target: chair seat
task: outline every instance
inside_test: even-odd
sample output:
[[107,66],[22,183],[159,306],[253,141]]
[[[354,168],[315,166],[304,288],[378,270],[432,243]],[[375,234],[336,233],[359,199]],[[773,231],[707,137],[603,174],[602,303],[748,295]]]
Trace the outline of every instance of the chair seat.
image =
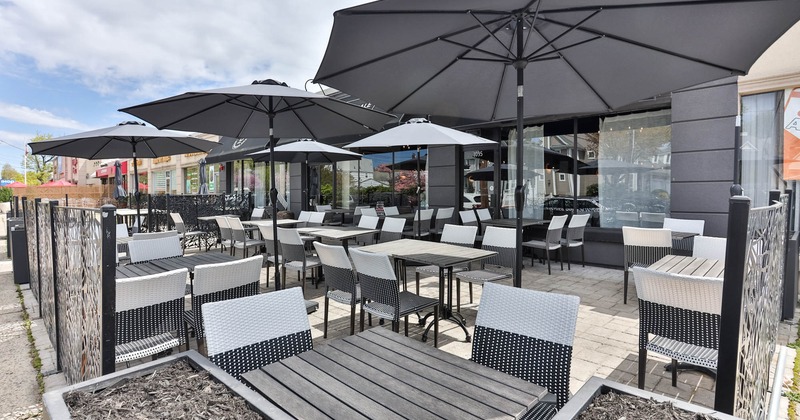
[[488,270],[471,270],[469,271],[465,271],[457,274],[456,279],[473,283],[483,284],[482,283],[500,280],[512,277],[511,274]]
[[[322,265],[318,257],[312,257],[308,256],[310,257],[306,257],[306,261],[305,268],[309,269],[318,267]],[[292,261],[284,263],[285,267],[294,269],[299,271],[303,269],[303,261]]]
[[[328,298],[337,302],[340,303],[349,305],[351,303],[352,299],[351,293],[345,291],[339,290],[332,290],[327,292]],[[356,303],[361,299],[360,285],[356,284]]]
[[521,243],[523,246],[538,249],[545,249],[550,251],[557,250],[561,247],[561,243],[554,244],[550,244],[544,241],[536,240],[532,240]]
[[180,344],[180,340],[176,338],[170,333],[165,333],[160,335],[115,346],[115,363],[119,363],[138,359],[156,354],[175,347]]
[[265,245],[265,241],[261,240],[249,240],[245,242],[238,241],[234,242],[233,246],[236,248],[240,248],[256,246],[261,246]]
[[[439,276],[439,267],[435,265],[428,265],[426,266],[421,266],[416,268],[416,273],[421,273],[428,274],[434,276]],[[463,272],[469,269],[465,265],[460,267],[453,267],[452,271],[455,273]]]
[[[438,298],[433,298],[423,297],[407,291],[401,291],[399,294],[399,316],[402,317],[409,314],[417,312],[423,309],[434,305],[438,305]],[[368,302],[363,305],[364,310],[377,317],[391,320],[394,319],[394,312],[391,306],[375,302]]]
[[562,238],[560,242],[561,246],[570,247],[579,247],[584,245],[583,241],[579,241],[573,240],[574,241],[569,241],[566,239]]
[[205,234],[205,232],[201,231],[188,231],[190,232],[186,232],[179,234],[179,237],[183,238],[184,237],[190,237],[197,236]]
[[646,347],[648,351],[654,352],[682,362],[713,369],[717,369],[718,354],[717,350],[690,344],[673,340],[660,336],[656,336],[650,340]]
[[[274,263],[274,256],[265,256],[264,259],[266,264],[271,265],[275,264]],[[278,265],[283,264],[283,259],[282,255],[278,255]]]

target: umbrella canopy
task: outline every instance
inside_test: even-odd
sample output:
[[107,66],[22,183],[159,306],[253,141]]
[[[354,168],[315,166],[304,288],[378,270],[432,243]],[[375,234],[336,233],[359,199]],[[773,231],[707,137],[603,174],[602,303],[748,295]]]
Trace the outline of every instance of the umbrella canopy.
[[[394,116],[334,99],[323,95],[290,88],[284,83],[269,79],[242,86],[191,92],[120,110],[153,123],[156,127],[197,131],[239,138],[268,136],[270,152],[274,152],[276,137],[321,138],[375,131]],[[276,203],[278,194],[275,185],[275,170],[270,170],[271,179],[270,202]],[[275,278],[276,290],[281,288],[280,275],[276,273]],[[272,205],[272,219],[277,221],[277,206]],[[275,265],[278,265],[278,242],[275,240]],[[273,224],[273,234],[277,239],[277,224]],[[274,169],[274,157],[271,153],[270,164]]]
[[88,159],[121,158],[133,157],[134,167],[134,183],[137,187],[135,194],[137,209],[137,220],[140,220],[139,205],[138,158],[152,158],[186,153],[201,152],[208,153],[217,143],[193,137],[181,132],[159,130],[139,122],[127,121],[115,126],[56,138],[51,140],[36,142],[32,142],[28,144],[34,154],[78,157]]
[[[472,181],[494,181],[494,172],[495,168],[494,165],[490,165],[483,168],[471,171],[464,174],[465,177]],[[510,179],[514,179],[515,165],[502,164],[500,168],[501,181],[506,181]],[[524,170],[524,177],[527,179],[542,176],[538,173],[531,170]]]
[[423,167],[427,164],[427,156],[419,157],[418,155],[414,155],[411,159],[409,159],[399,162],[392,164],[386,166],[389,168],[395,170],[416,170]]
[[383,152],[395,150],[405,150],[411,148],[418,148],[441,145],[477,145],[481,144],[496,145],[496,142],[467,133],[432,123],[425,119],[417,118],[395,127],[370,136],[345,146],[345,148],[357,150],[361,152]]
[[76,186],[76,185],[62,178],[62,179],[50,181],[50,182],[45,183],[38,185],[41,187],[72,187]]
[[303,139],[297,141],[276,146],[272,153],[268,150],[262,150],[246,155],[256,161],[268,161],[272,158],[276,161],[294,163],[330,163],[344,161],[360,160],[363,155],[309,139]]
[[199,187],[198,194],[203,195],[208,195],[209,191],[207,182],[206,159],[201,159],[199,162]]
[[117,160],[114,164],[115,168],[115,187],[113,196],[117,201],[121,198],[126,198],[127,194],[123,186],[123,177],[121,165],[120,161]]
[[[800,2],[793,0],[579,0],[545,1],[541,0],[465,1],[385,0],[337,11],[330,40],[315,80],[371,101],[389,112],[424,113],[490,120],[515,120],[517,124],[517,243],[522,243],[523,165],[523,119],[527,117],[564,116],[604,113],[652,96],[746,72],[757,58],[800,18]],[[521,287],[522,247],[517,248],[514,286]]]
[[9,188],[25,188],[28,186],[27,185],[23,183],[18,181],[15,181],[11,183],[4,186],[2,187]]

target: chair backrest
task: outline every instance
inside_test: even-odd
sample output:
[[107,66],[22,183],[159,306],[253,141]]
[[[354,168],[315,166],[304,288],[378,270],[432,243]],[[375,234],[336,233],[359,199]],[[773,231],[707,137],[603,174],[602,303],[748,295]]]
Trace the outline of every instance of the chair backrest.
[[143,262],[158,259],[176,257],[182,255],[182,248],[180,244],[180,239],[174,235],[172,236],[153,239],[131,241],[128,245],[131,263]]
[[726,246],[727,242],[726,238],[719,237],[703,236],[702,235],[693,237],[694,241],[692,255],[695,257],[713,259],[724,261],[726,253]]
[[236,218],[228,218],[227,221],[231,230],[231,236],[234,241],[242,242],[247,240],[247,234],[242,223],[240,219]]
[[488,208],[480,208],[476,210],[478,220],[482,221],[487,220],[491,220],[492,218],[491,214]]
[[379,242],[385,242],[397,240],[402,238],[402,233],[406,223],[406,219],[402,218],[386,217],[384,220],[381,230]]
[[316,205],[315,208],[317,212],[324,212],[332,210],[332,206],[330,205]]
[[285,262],[298,261],[305,263],[306,258],[305,245],[299,233],[296,229],[280,228],[279,226],[278,231],[278,239],[280,243],[280,252]]
[[474,246],[475,240],[477,233],[477,226],[463,226],[451,224],[445,224],[443,227],[440,242],[445,243],[454,244],[471,247]]
[[477,217],[474,210],[465,210],[459,211],[459,215],[461,222],[461,224],[466,226],[471,225],[477,226]]
[[124,224],[116,224],[116,237],[119,238],[130,237],[127,226],[123,223]]
[[665,229],[635,228],[637,227],[624,226],[622,229],[623,234],[624,252],[624,269],[627,270],[632,265],[636,265],[647,266],[670,254],[672,249],[672,239],[671,230]]
[[566,238],[568,242],[583,242],[584,238],[584,234],[585,228],[588,222],[592,215],[587,213],[585,214],[579,214],[573,215],[567,227]]
[[378,217],[378,215],[376,209],[374,208],[366,207],[368,208],[364,208],[361,210],[361,214],[364,216],[371,216]]
[[557,407],[561,407],[568,401],[572,350],[580,301],[577,296],[559,294],[522,289],[489,282],[484,285],[482,297],[475,324],[471,359],[480,364],[546,387],[548,391],[557,396]]
[[362,213],[363,209],[367,209],[371,207],[367,206],[356,206],[354,209],[354,216],[358,216],[363,214]]
[[399,284],[393,268],[392,263],[388,255],[379,253],[372,253],[361,251],[357,249],[351,249],[350,253],[358,278],[361,289],[361,295],[363,299],[367,299],[373,302],[387,306],[387,315],[392,315],[395,320],[399,319]]
[[396,206],[391,206],[389,207],[384,207],[384,215],[387,216],[395,216],[400,214],[399,212],[399,208]]
[[261,270],[263,263],[263,257],[261,255],[231,262],[195,266],[193,281],[191,306],[196,322],[196,333],[198,337],[205,337],[202,319],[202,306],[206,303],[255,295],[259,293],[259,285]]
[[[185,290],[188,273],[188,268],[151,275],[121,279],[116,279],[115,312],[115,323],[116,327],[115,344],[118,345],[157,336],[174,331],[178,331],[177,338],[182,343],[184,336],[183,331],[184,325],[183,321]],[[138,356],[131,355],[131,357],[119,359],[117,362],[137,359]]]
[[563,229],[569,216],[570,215],[561,215],[559,216],[554,216],[552,217],[548,226],[546,237],[546,242],[549,244],[560,244],[560,240],[562,236]]
[[307,222],[309,219],[311,215],[311,212],[307,211],[300,211],[299,216],[298,214],[297,220],[301,222]]
[[326,286],[330,290],[340,290],[351,294],[351,304],[356,303],[356,289],[357,279],[348,255],[343,246],[327,245],[315,241],[313,244],[322,265]]
[[454,207],[448,207],[444,208],[438,208],[435,214],[434,229],[436,233],[441,233],[442,230],[445,224],[450,223],[453,216],[454,211]]
[[311,212],[307,221],[307,226],[320,226],[323,224],[325,217],[326,213],[317,211],[318,212]]
[[261,207],[255,207],[252,211],[250,220],[256,220],[263,219],[265,212],[265,208]]
[[485,231],[482,243],[482,249],[490,250],[498,252],[497,255],[486,259],[486,263],[507,268],[511,268],[515,267],[516,255],[516,233],[515,229],[507,228],[503,228],[492,226],[488,226]]
[[132,241],[144,240],[148,240],[169,237],[178,237],[178,230],[168,230],[170,231],[156,232],[146,232],[148,233],[137,232],[132,235]]
[[217,216],[215,219],[218,225],[220,232],[220,239],[223,241],[232,240],[232,235],[230,225],[227,217],[221,216]]
[[358,225],[359,228],[372,229],[376,229],[379,222],[380,218],[376,216],[368,216],[362,215]]
[[[265,254],[268,256],[275,256],[274,248],[275,250],[275,238],[273,234],[273,226],[269,225],[260,225],[258,226],[261,236],[265,243]],[[280,255],[280,246],[277,251]],[[274,261],[269,259],[268,264]]]
[[659,228],[663,227],[665,217],[665,213],[640,212],[640,226],[647,228]]
[[178,213],[169,213],[169,215],[175,227],[175,231],[176,231],[180,234],[186,233],[186,229],[185,224],[180,214]]
[[695,233],[699,235],[703,235],[705,221],[703,220],[686,219],[664,218],[663,225],[664,229],[669,229],[673,231],[691,233]]
[[203,308],[203,321],[205,325],[207,350],[209,359],[219,367],[238,379],[241,374],[305,351],[311,350],[313,346],[309,321],[301,289],[295,287],[279,291],[205,304]]

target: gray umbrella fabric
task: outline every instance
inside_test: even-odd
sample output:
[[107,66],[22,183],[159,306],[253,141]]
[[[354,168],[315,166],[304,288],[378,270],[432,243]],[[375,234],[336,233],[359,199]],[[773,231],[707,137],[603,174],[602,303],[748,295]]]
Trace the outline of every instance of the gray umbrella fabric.
[[114,199],[118,200],[127,196],[127,194],[123,186],[123,176],[120,161],[117,160],[114,164],[115,168],[115,186],[113,194]]
[[[394,116],[365,107],[357,106],[322,95],[291,88],[284,83],[268,79],[261,81],[255,81],[249,85],[192,92],[122,109],[121,111],[132,114],[161,128],[180,129],[209,133],[238,138],[268,136],[270,152],[274,152],[276,137],[321,138],[371,132],[381,128],[383,124]],[[275,185],[275,170],[270,170],[271,179],[270,202],[276,203],[278,194]],[[276,289],[282,289],[280,275],[276,272],[275,279]],[[272,219],[277,221],[277,206],[273,205]],[[274,254],[277,267],[278,249],[276,240]],[[273,233],[277,238],[277,225],[273,223]],[[270,167],[274,168],[274,158],[270,158]]]
[[206,161],[204,158],[199,161],[199,187],[198,194],[203,195],[208,195],[209,191],[207,178]]
[[127,121],[111,127],[60,137],[45,141],[27,143],[34,154],[76,157],[88,159],[119,158],[133,158],[134,166],[134,175],[135,195],[137,210],[137,224],[140,220],[139,207],[139,188],[137,158],[152,158],[186,153],[201,152],[208,153],[217,143],[193,137],[181,132],[161,130],[151,127],[139,122]]
[[[523,119],[528,117],[567,116],[604,113],[646,98],[713,80],[746,73],[758,57],[800,18],[800,2],[795,0],[525,0],[481,1],[384,0],[337,11],[327,50],[314,81],[331,86],[368,100],[389,112],[456,116],[486,120],[515,120],[517,124],[517,243],[522,243],[523,167]],[[514,285],[521,288],[522,247],[517,249]]]

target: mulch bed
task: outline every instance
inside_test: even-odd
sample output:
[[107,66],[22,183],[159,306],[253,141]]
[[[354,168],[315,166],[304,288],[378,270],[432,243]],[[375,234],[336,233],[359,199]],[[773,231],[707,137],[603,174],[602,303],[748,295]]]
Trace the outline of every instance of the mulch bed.
[[76,418],[117,418],[136,419],[166,418],[212,419],[261,419],[260,415],[249,408],[244,400],[240,397],[233,395],[225,385],[217,382],[206,372],[198,372],[185,361],[180,361],[160,368],[148,375],[136,378],[124,379],[112,386],[95,392],[75,391],[66,394],[64,398],[72,416]]
[[637,396],[609,392],[597,396],[585,411],[580,415],[579,420],[624,420],[643,419],[712,420],[716,418],[703,414],[699,414],[676,408],[669,402],[658,402],[651,399],[644,399]]

